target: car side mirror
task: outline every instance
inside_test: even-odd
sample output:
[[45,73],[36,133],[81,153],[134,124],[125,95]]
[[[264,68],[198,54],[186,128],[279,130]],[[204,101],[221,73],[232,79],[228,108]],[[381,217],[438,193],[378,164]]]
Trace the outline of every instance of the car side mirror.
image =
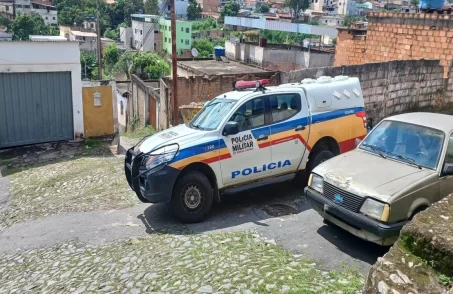
[[443,175],[446,176],[452,176],[453,174],[453,164],[449,163],[445,163],[443,170]]
[[355,140],[355,147],[356,147],[363,141],[361,139],[357,138]]
[[228,121],[230,122],[227,122],[223,130],[222,134],[225,136],[231,135],[235,135],[235,134],[239,133],[239,126],[238,122],[232,121]]

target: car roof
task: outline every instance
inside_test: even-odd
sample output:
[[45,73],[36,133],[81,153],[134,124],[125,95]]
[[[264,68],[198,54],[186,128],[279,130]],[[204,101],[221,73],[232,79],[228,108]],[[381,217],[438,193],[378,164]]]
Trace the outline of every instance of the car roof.
[[[249,89],[239,90],[227,92],[217,96],[216,98],[220,98],[231,99],[239,100],[243,98],[254,96],[258,96],[264,94],[260,91],[256,91],[255,93],[255,89],[251,88]],[[294,91],[299,92],[301,91],[301,88],[295,87],[289,87],[269,86],[271,87],[266,87],[265,94],[267,94],[271,93],[276,90],[280,92]]]
[[453,116],[444,114],[424,112],[415,112],[409,113],[401,114],[385,118],[385,120],[389,120],[398,121],[420,125],[428,127],[435,129],[441,130],[448,134],[453,130]]

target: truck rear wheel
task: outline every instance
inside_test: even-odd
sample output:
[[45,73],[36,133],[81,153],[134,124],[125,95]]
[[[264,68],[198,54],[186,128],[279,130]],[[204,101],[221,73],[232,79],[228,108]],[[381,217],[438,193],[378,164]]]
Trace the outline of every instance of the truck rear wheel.
[[199,172],[191,171],[179,179],[176,184],[174,190],[171,203],[175,214],[181,221],[192,223],[201,221],[208,215],[211,210],[213,202],[213,191],[210,183],[206,176]]

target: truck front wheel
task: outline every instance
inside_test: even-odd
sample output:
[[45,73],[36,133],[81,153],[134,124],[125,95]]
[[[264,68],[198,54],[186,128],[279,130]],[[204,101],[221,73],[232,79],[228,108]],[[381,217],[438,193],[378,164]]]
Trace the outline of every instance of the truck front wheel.
[[192,223],[201,221],[208,215],[211,210],[213,202],[213,190],[209,181],[206,176],[201,173],[193,171],[191,171],[180,178],[176,183],[173,194],[171,204],[176,215],[181,221]]

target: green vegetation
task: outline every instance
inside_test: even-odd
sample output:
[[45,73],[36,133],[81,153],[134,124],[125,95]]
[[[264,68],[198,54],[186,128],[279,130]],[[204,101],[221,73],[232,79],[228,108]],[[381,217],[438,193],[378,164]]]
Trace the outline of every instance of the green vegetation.
[[9,30],[11,23],[7,18],[2,16],[1,14],[0,16],[0,27],[4,26],[8,28]]
[[347,15],[346,17],[345,15],[343,22],[343,26],[348,27],[350,27],[353,22],[362,21],[367,21],[366,16],[359,16]]
[[117,76],[125,74],[129,77],[129,72],[136,74],[143,79],[157,79],[169,74],[170,74],[170,66],[168,62],[158,54],[153,52],[142,52],[126,52],[119,56],[118,60],[106,73],[112,76]]
[[106,72],[111,72],[116,63],[118,62],[120,54],[117,45],[113,43],[107,46],[104,50],[103,59],[103,65]]
[[212,18],[208,18],[207,20],[201,21],[192,22],[192,32],[205,31],[220,28],[220,27],[216,21],[216,20]]
[[264,2],[262,3],[261,4],[259,10],[259,12],[264,13],[266,13],[270,11],[270,9],[269,4],[268,4]]
[[220,13],[222,18],[223,18],[226,16],[237,16],[239,9],[240,11],[240,7],[239,3],[234,1],[228,0],[225,4]]
[[[260,37],[266,38],[268,43],[279,44],[283,44],[300,45],[303,40],[309,38],[319,38],[319,36],[310,34],[295,33],[278,31],[266,30],[252,30],[250,31],[245,31],[242,35],[247,42],[257,42]],[[240,37],[242,33],[238,32],[230,32],[230,34]]]
[[146,0],[145,3],[145,12],[146,14],[159,15],[160,13],[159,7],[158,4],[158,0]]
[[310,7],[310,0],[285,0],[284,5],[289,8],[290,8],[293,20],[298,20],[301,15],[301,13]]
[[134,139],[140,139],[144,137],[155,133],[155,132],[154,128],[150,125],[148,125],[146,126],[137,128],[132,131],[127,131],[127,132],[120,134],[123,136]]
[[195,0],[189,0],[189,4],[187,10],[187,14],[188,20],[193,20],[200,19],[202,10],[201,5]]
[[439,277],[439,279],[443,285],[449,287],[453,285],[453,278],[442,274]]
[[13,40],[29,40],[29,35],[59,35],[59,30],[51,26],[45,24],[41,16],[37,15],[31,15],[33,16],[25,15],[20,15],[11,23],[10,28],[13,35]]
[[199,53],[199,57],[208,57],[209,55],[214,53],[214,47],[215,47],[213,43],[206,39],[200,39],[198,40],[194,40],[192,44],[193,44],[193,47],[197,49]]
[[94,70],[98,67],[96,66],[98,66],[95,53],[93,52],[81,52],[80,57],[81,67],[81,71],[82,79],[85,80],[97,79],[97,69],[95,74]]

